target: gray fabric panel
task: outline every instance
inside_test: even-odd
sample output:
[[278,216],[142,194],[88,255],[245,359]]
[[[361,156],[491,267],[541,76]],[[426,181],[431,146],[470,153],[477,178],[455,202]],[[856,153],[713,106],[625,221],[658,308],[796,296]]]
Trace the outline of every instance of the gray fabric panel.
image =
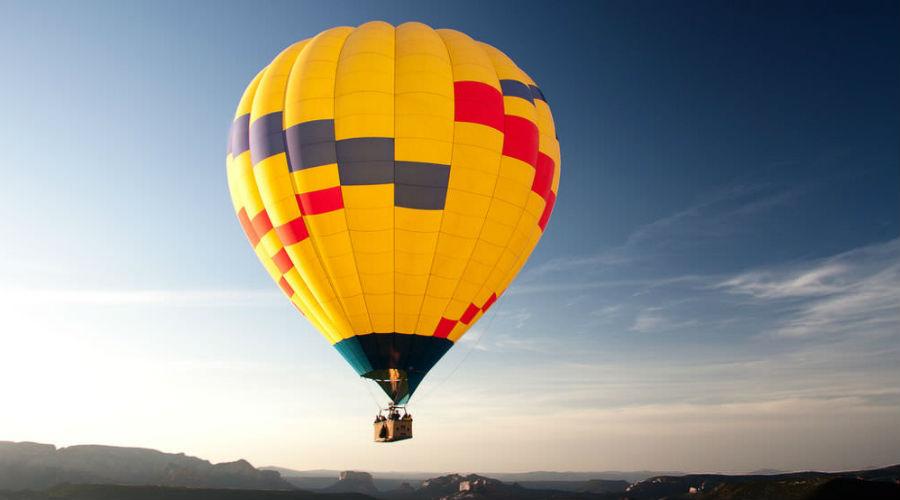
[[322,142],[335,142],[334,120],[330,119],[323,119],[300,123],[290,128],[295,130],[301,145]]
[[251,160],[254,165],[265,159],[285,151],[284,133],[282,127],[283,125],[282,112],[275,112],[261,117],[250,124],[250,138],[249,143],[251,155]]
[[516,96],[527,100],[533,104],[533,96],[530,88],[525,84],[517,80],[506,79],[500,80],[501,88],[504,96]]
[[287,144],[288,158],[291,171],[319,166],[337,162],[336,147],[334,137],[334,120],[316,120],[295,125],[285,131],[285,139]]
[[336,142],[337,160],[341,185],[363,185],[392,183],[394,179],[394,138],[372,137],[370,138],[357,138],[340,140]]
[[367,138],[356,138],[337,141],[336,146],[338,163],[360,161],[393,161],[394,157],[394,138],[372,137]]
[[366,161],[344,162],[338,161],[339,176],[341,185],[361,185],[388,184],[394,182],[394,165],[393,161]]
[[542,92],[537,86],[533,85],[529,85],[529,87],[534,98],[546,102],[546,99]]
[[246,114],[235,119],[231,126],[228,150],[235,157],[248,150],[249,148],[249,125],[250,115]]
[[448,165],[421,162],[395,161],[395,182],[399,184],[440,187],[446,188],[448,184],[450,168]]
[[403,184],[397,183],[394,190],[395,206],[400,207],[419,209],[438,210],[442,210],[445,204],[447,188],[443,187],[424,186]]
[[308,144],[301,146],[293,146],[288,138],[288,147],[291,171],[310,168],[323,165],[332,164],[337,162],[335,144],[327,142]]

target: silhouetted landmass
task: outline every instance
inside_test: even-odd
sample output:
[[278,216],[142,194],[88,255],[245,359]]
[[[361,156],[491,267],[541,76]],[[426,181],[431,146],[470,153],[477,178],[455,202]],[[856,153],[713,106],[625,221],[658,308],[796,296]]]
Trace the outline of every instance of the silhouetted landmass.
[[721,484],[712,490],[699,496],[699,500],[745,500],[768,499],[791,500],[895,500],[900,499],[900,485],[895,483],[847,478],[817,478],[805,480],[776,480]]
[[[283,469],[290,483],[275,470],[258,470],[243,460],[218,464],[180,454],[169,454],[147,449],[100,446],[76,446],[58,449],[51,445],[0,442],[0,500],[299,500],[312,499],[449,500],[738,500],[775,499],[781,500],[900,499],[900,465],[877,469],[832,473],[812,472],[736,475],[710,474],[664,474],[632,482],[602,478],[584,479],[583,473],[556,473],[542,472],[500,475],[521,478],[518,482],[474,474],[444,474],[429,478],[403,480],[403,473],[377,474],[383,478],[361,471],[342,471],[330,476],[316,476],[330,471],[299,472]],[[296,488],[311,482],[316,482],[317,488]]]
[[[426,500],[537,500],[545,499],[564,500],[613,500],[616,496],[601,495],[596,493],[526,488],[516,483],[506,483],[495,479],[473,474],[467,475],[451,474],[424,481],[419,489],[415,490],[415,495],[403,497],[407,499]],[[392,500],[404,500],[400,498]]]
[[[702,495],[700,499],[746,499],[765,498],[790,499],[825,498],[811,495],[819,495],[819,488],[832,488],[837,486],[827,486],[831,482],[837,480],[852,480],[848,488],[857,488],[868,491],[886,487],[894,489],[895,498],[900,498],[900,465],[878,469],[832,473],[816,472],[799,472],[770,475],[739,475],[695,474],[680,476],[662,476],[651,478],[632,484],[626,491],[625,496],[637,500],[653,500],[663,498],[685,498],[692,490]],[[695,494],[689,498],[699,498]],[[863,496],[849,498],[869,498]],[[845,484],[839,481],[835,484]]]
[[[683,472],[673,471],[648,471],[539,471],[512,473],[504,472],[478,472],[479,474],[506,482],[523,484],[531,482],[566,482],[583,483],[590,480],[600,479],[605,480],[624,480],[630,484],[650,477],[683,475]],[[278,471],[286,480],[317,480],[328,479],[333,482],[341,471],[325,469],[307,470],[296,470],[282,467],[266,466],[259,469]],[[403,482],[417,482],[444,475],[446,471],[414,471],[410,472],[382,471],[373,474],[377,486],[380,481],[398,481],[395,486]]]
[[324,492],[337,493],[359,493],[369,495],[377,495],[379,492],[374,483],[372,475],[366,472],[350,471],[344,471],[339,474],[338,481],[327,487],[321,490]]
[[346,500],[376,500],[372,497],[360,494],[348,493],[334,494],[299,491],[217,489],[184,488],[151,486],[97,485],[61,485],[42,492],[25,491],[11,492],[0,492],[0,500]]
[[618,480],[610,480],[594,479],[581,484],[577,491],[581,492],[596,493],[620,493],[626,491],[629,485],[629,482]]
[[0,442],[0,490],[42,490],[62,483],[79,484],[116,484],[178,486],[201,488],[275,489],[289,490],[295,488],[274,471],[259,470],[244,460],[226,463],[213,464],[208,461],[182,454],[169,454],[150,449],[87,445],[58,448],[49,444]]

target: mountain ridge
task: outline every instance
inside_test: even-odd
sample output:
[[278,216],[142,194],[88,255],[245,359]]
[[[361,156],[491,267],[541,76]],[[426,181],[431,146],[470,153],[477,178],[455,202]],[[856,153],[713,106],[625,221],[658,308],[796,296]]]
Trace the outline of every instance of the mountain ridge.
[[81,445],[60,448],[42,443],[0,441],[0,500],[217,500],[232,499],[236,500],[344,498],[391,500],[648,500],[688,498],[700,500],[749,500],[760,498],[819,500],[838,498],[900,498],[900,465],[871,469],[836,472],[805,471],[739,475],[719,474],[658,475],[633,481],[596,477],[610,473],[560,472],[497,473],[495,478],[482,474],[343,471],[323,469],[304,471],[270,467],[257,469],[245,459],[217,463],[180,453],[167,453],[147,448]]
[[59,448],[53,445],[29,442],[0,441],[0,489],[13,490],[31,489],[40,490],[64,483],[144,485],[282,490],[296,489],[277,472],[257,469],[244,459],[229,462],[215,463],[181,453],[166,453],[149,448],[121,447],[101,445],[77,445]]

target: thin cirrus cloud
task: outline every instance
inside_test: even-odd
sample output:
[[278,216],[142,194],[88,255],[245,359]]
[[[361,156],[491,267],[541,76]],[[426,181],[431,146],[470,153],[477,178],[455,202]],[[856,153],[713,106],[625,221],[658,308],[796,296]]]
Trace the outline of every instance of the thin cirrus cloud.
[[761,306],[775,306],[790,301],[799,302],[791,307],[774,333],[781,336],[796,337],[839,334],[862,335],[876,335],[900,332],[900,237],[886,242],[865,246],[824,259],[771,269],[757,270],[739,274],[712,286],[728,293],[748,297]]

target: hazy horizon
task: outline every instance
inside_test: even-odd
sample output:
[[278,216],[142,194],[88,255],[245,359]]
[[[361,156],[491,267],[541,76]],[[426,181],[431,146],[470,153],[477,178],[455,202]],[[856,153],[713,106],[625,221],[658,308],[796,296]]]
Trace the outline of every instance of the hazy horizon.
[[[297,469],[483,471],[656,471],[851,470],[900,462],[900,42],[898,3],[756,4],[633,2],[329,2],[327,8],[315,2],[5,2],[1,3],[0,59],[8,69],[0,88],[7,97],[0,195],[9,214],[0,221],[0,341],[5,359],[0,364],[0,440],[145,447],[223,462],[243,458],[255,465]],[[243,87],[285,46],[334,26],[355,25],[374,19],[454,28],[502,49],[536,80],[552,107],[562,150],[560,194],[546,234],[520,276],[486,317],[436,366],[412,400],[415,439],[388,445],[371,442],[376,395],[284,298],[256,261],[233,214],[225,178],[225,137]]]

